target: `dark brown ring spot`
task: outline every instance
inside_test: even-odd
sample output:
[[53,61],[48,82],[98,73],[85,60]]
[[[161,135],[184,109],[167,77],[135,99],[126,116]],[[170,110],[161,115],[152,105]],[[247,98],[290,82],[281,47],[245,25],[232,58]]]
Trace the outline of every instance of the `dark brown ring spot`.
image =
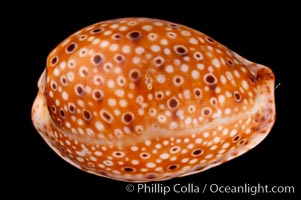
[[143,153],[142,152],[141,157],[146,158],[150,157],[151,156],[147,153]]
[[167,25],[170,27],[171,28],[178,28],[178,25],[172,23]]
[[176,85],[181,85],[179,84],[183,83],[183,81],[182,77],[178,76],[177,75],[174,79],[174,83],[175,81]]
[[174,48],[174,50],[177,54],[182,56],[187,55],[187,51],[186,47],[185,47],[181,45],[176,45]]
[[65,113],[63,109],[60,109],[60,113],[59,111],[61,117],[64,118],[65,118]]
[[71,53],[75,50],[77,46],[76,43],[71,43],[66,49],[67,53]]
[[133,168],[129,167],[125,167],[124,166],[123,171],[130,173],[135,171]]
[[212,111],[208,108],[204,108],[202,112],[204,116],[205,115],[206,116],[210,114],[211,112]]
[[203,152],[203,150],[199,149],[197,149],[193,151],[192,154],[194,156],[198,156],[202,154]]
[[200,89],[196,88],[194,91],[194,94],[196,98],[200,98],[202,94],[202,91]]
[[51,65],[55,65],[58,61],[58,56],[54,56],[51,60]]
[[238,145],[242,145],[246,143],[246,141],[247,140],[243,139],[239,141],[238,144]]
[[81,35],[80,38],[80,40],[83,40],[87,38],[87,35]]
[[82,67],[80,70],[80,74],[85,77],[86,76],[88,75],[88,70],[86,68]]
[[256,82],[256,78],[255,77],[250,75],[249,77],[249,81],[252,82],[250,83],[254,85]]
[[155,95],[156,99],[159,100],[163,99],[164,95],[163,92],[156,92]]
[[98,54],[97,54],[93,56],[92,57],[92,63],[96,65],[100,65],[103,59],[102,55]]
[[175,98],[170,98],[172,99],[168,100],[168,104],[169,108],[174,109],[177,107],[178,107],[179,103],[177,99]]
[[104,111],[101,113],[102,117],[107,121],[105,122],[109,122],[109,124],[112,120],[112,116],[108,113],[105,111]]
[[217,84],[216,83],[216,78],[211,74],[207,74],[207,76],[206,74],[204,79],[206,83],[206,84],[211,85]]
[[65,76],[61,76],[61,83],[66,86],[67,84],[67,80]]
[[212,38],[208,37],[206,38],[208,42],[213,43],[214,43],[214,40]]
[[98,90],[94,90],[93,93],[93,98],[98,101],[102,100],[103,96],[103,95],[102,91]]
[[51,85],[52,90],[56,91],[57,87],[57,84],[53,81],[52,80]]
[[178,168],[178,166],[179,165],[173,164],[168,166],[168,170],[174,170]]
[[134,69],[134,70],[131,71],[129,77],[130,75],[130,79],[133,81],[137,81],[140,77],[140,72],[139,71]]
[[237,91],[234,92],[234,97],[237,102],[240,102],[242,98],[239,92]]
[[75,107],[73,103],[69,103],[68,108],[68,109],[70,113],[74,113],[75,111]]
[[117,40],[121,39],[121,35],[119,34],[113,34],[112,37],[113,39]]
[[91,31],[92,34],[97,34],[103,31],[103,29],[101,28],[97,28]]
[[180,150],[180,148],[176,146],[177,147],[172,147],[170,151],[173,153],[174,153]]
[[106,172],[99,172],[100,175],[104,176],[108,176],[108,173]]
[[148,179],[155,179],[157,176],[154,174],[149,174],[145,177]]
[[140,32],[136,31],[132,31],[134,32],[130,32],[128,35],[128,38],[134,41],[138,40],[141,36]]
[[119,54],[114,57],[116,58],[114,58],[117,63],[121,63],[124,62],[125,59],[124,56],[123,56]]
[[194,55],[193,55],[195,59],[199,61],[202,60],[203,60],[203,55],[201,53],[197,52],[195,52]]
[[134,117],[132,113],[125,113],[124,115],[123,113],[122,119],[125,124],[130,124],[134,119]]
[[51,107],[52,112],[55,113],[56,113],[56,108],[53,104]]
[[234,65],[234,63],[229,59],[228,58],[226,62],[228,66],[233,67]]
[[75,88],[75,91],[78,96],[83,96],[84,92],[83,86],[79,85],[78,84]]
[[83,113],[83,117],[86,121],[90,121],[92,118],[92,116],[90,112],[86,110],[83,110],[83,111],[82,115]]
[[240,135],[236,135],[233,139],[233,142],[237,142],[240,138]]

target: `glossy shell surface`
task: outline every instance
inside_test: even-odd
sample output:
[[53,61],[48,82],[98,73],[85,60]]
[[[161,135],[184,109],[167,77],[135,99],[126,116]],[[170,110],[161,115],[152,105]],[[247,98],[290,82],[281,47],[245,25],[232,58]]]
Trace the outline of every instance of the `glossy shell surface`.
[[132,182],[143,182],[169,179],[196,173],[221,164],[246,152],[258,144],[267,136],[275,121],[274,76],[269,68],[247,60],[203,33],[182,25],[162,20],[143,18],[124,18],[100,22],[84,28],[73,34],[57,46],[48,56],[46,68],[38,82],[39,91],[32,108],[32,121],[37,130],[50,147],[65,160],[83,171],[117,180]]

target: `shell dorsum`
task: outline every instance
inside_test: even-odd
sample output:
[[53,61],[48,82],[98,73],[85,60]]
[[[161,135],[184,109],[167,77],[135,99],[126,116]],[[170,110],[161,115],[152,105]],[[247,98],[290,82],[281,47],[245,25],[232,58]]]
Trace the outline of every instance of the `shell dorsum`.
[[32,121],[39,133],[52,149],[65,160],[78,168],[87,172],[117,180],[139,182],[170,179],[203,171],[232,159],[251,149],[262,141],[270,131],[275,121],[274,84],[274,75],[268,67],[248,61],[229,49],[203,33],[182,25],[157,19],[139,18],[124,18],[97,23],[79,30],[57,46],[48,56],[46,69],[41,76],[38,83],[39,91],[32,108]]

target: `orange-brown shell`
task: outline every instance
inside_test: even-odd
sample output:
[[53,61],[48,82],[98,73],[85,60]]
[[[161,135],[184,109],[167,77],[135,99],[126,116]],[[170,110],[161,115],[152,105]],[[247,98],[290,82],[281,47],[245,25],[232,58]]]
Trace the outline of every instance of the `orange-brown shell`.
[[182,25],[161,20],[144,18],[126,18],[102,22],[86,27],[67,38],[52,51],[47,60],[47,66],[39,81],[39,92],[33,106],[32,113],[33,123],[46,142],[64,159],[73,165],[85,171],[98,175],[118,180],[137,182],[168,179],[199,172],[220,164],[240,155],[249,150],[262,141],[271,129],[275,119],[274,92],[274,77],[272,71],[267,67],[248,61],[211,38],[202,33]]

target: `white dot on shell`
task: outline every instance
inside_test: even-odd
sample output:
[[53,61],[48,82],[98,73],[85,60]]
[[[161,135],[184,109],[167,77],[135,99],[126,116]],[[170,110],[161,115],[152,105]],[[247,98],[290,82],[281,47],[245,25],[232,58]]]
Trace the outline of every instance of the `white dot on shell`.
[[62,97],[64,100],[68,100],[68,93],[65,91],[62,92]]
[[156,45],[152,45],[151,48],[151,49],[153,52],[157,52],[160,51],[160,46]]
[[213,67],[214,65],[216,68],[220,68],[220,63],[218,59],[216,58],[212,60]]
[[144,142],[146,146],[150,146],[151,145],[151,141],[149,140],[147,140]]
[[107,86],[110,88],[114,88],[115,87],[115,83],[114,80],[110,79],[107,81]]
[[184,158],[180,161],[183,163],[185,163],[190,159],[188,158]]
[[238,78],[240,78],[240,73],[236,70],[234,70],[234,75]]
[[231,130],[230,135],[232,138],[235,134],[236,136],[237,131],[238,130],[235,129]]
[[222,133],[223,135],[227,135],[229,131],[227,128],[223,130]]
[[102,131],[104,130],[104,127],[102,123],[97,121],[96,123],[95,121],[95,126],[97,130]]
[[245,90],[248,90],[249,88],[249,86],[247,82],[248,81],[242,80],[242,85]]
[[171,73],[175,70],[174,69],[172,65],[167,65],[165,69],[165,70],[167,73]]
[[122,52],[126,54],[130,53],[131,51],[131,47],[127,45],[126,45],[122,47]]
[[112,51],[117,51],[119,47],[117,44],[112,44],[109,49]]
[[165,81],[165,76],[163,74],[159,74],[161,75],[158,75],[157,80],[159,83],[164,83]]
[[149,25],[145,25],[141,28],[144,30],[149,31],[153,29],[153,26]]
[[165,116],[166,115],[158,115],[158,117],[157,118],[160,123],[165,123],[167,119]]
[[163,23],[159,21],[155,22],[154,21],[154,25],[159,26],[163,26]]
[[228,143],[224,143],[222,146],[223,149],[225,149],[229,147],[231,145]]
[[230,114],[231,113],[231,109],[230,108],[226,108],[224,112],[226,113],[224,114]]
[[213,154],[209,154],[204,157],[207,159],[214,157],[213,156]]
[[111,98],[109,98],[108,101],[108,105],[111,106],[115,106],[117,102],[116,101],[115,99]]
[[118,30],[121,31],[125,31],[129,28],[126,26],[120,26]]
[[171,53],[171,52],[169,48],[164,48],[164,50],[163,50],[166,55],[170,55]]
[[195,141],[196,144],[201,144],[203,140],[201,138],[197,138]]
[[[106,30],[103,34],[107,36],[107,35],[111,35],[112,33],[112,31],[110,30],[107,31]],[[92,39],[91,40],[94,38],[92,37],[91,36]],[[90,38],[89,37],[89,39],[90,39]]]
[[193,38],[190,38],[189,41],[191,44],[197,45],[198,43],[197,39]]
[[163,38],[160,42],[161,45],[168,45],[168,40],[164,39]]
[[138,147],[136,146],[132,146],[130,149],[133,151],[138,151]]
[[69,72],[68,71],[67,76],[68,81],[72,82],[74,79],[74,73],[73,72]]
[[156,164],[151,162],[147,163],[146,162],[146,167],[151,168],[157,167],[156,166]]
[[191,73],[192,78],[194,79],[198,79],[200,75],[200,74],[197,70],[193,70]]
[[128,103],[126,100],[122,99],[119,101],[119,106],[124,107],[125,107],[129,104]]
[[218,143],[221,139],[220,137],[215,137],[213,140],[214,143]]
[[54,68],[53,75],[55,76],[59,76],[60,72],[60,70],[56,68],[55,70]]
[[218,98],[219,103],[223,104],[225,101],[225,96],[223,95],[219,95]]
[[204,64],[200,63],[198,65],[197,63],[197,68],[200,70],[204,70]]
[[138,165],[139,163],[139,161],[137,160],[133,160],[130,162],[134,165]]
[[118,89],[114,91],[114,94],[118,97],[123,97],[125,95],[125,91],[122,89]]
[[145,51],[146,50],[142,47],[138,47],[135,49],[135,53],[138,54],[143,54]]
[[189,164],[193,164],[197,162],[198,159],[193,159],[189,161]]
[[169,154],[165,153],[164,153],[160,155],[160,158],[163,159],[168,159],[169,158]]
[[134,57],[132,60],[133,63],[135,64],[139,64],[141,60],[141,58],[139,57]]
[[170,129],[176,129],[178,126],[179,125],[175,122],[171,122],[169,126]]
[[115,29],[119,27],[119,24],[112,24],[110,27],[110,28]]
[[186,72],[187,72],[189,68],[187,64],[182,64],[181,67],[181,71],[185,73]]
[[109,44],[109,42],[107,41],[103,41],[100,43],[100,47],[104,48],[108,46]]
[[84,159],[81,157],[77,157],[77,160],[80,162],[84,162]]
[[204,132],[203,135],[204,138],[206,138],[210,135],[209,134],[208,132]]

